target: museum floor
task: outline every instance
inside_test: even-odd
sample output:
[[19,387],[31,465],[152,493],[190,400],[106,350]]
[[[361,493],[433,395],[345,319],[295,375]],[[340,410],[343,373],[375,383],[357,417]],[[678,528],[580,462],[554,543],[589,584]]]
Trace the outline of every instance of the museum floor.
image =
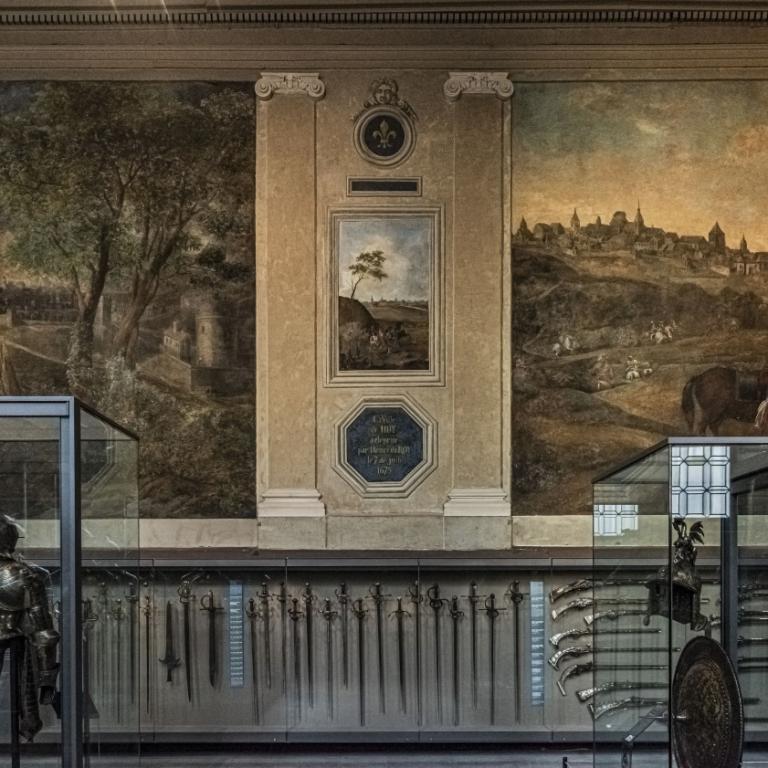
[[[302,751],[237,754],[209,752],[202,753],[147,755],[142,758],[141,765],[147,768],[249,768],[360,768],[439,768],[443,766],[454,768],[562,768],[566,756],[568,768],[593,768],[593,757],[590,749],[566,750],[523,750],[516,748],[508,750],[492,750],[484,751],[459,749],[427,751],[376,750],[334,751]],[[644,755],[638,754],[633,761],[633,768],[659,768],[666,765],[665,753],[659,752]],[[101,756],[92,759],[90,768],[135,768],[135,762],[128,763],[118,757]],[[742,764],[743,768],[768,768],[768,749],[746,753]],[[47,761],[35,761],[36,768],[47,768]],[[612,762],[600,762],[600,768],[611,768]],[[614,765],[619,768],[618,759]]]

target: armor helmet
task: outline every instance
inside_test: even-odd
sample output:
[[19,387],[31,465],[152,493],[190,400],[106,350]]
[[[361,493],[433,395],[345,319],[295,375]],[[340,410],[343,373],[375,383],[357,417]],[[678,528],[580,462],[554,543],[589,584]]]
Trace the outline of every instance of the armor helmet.
[[12,519],[5,515],[0,515],[0,551],[11,553],[15,550],[19,537],[19,529]]

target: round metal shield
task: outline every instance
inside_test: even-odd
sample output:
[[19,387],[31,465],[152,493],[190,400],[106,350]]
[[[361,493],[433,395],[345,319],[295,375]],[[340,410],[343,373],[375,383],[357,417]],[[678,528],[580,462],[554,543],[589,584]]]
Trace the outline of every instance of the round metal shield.
[[702,636],[694,638],[684,648],[679,658],[673,679],[671,708],[673,748],[678,768],[740,768],[744,736],[744,718],[742,700],[738,679],[730,659],[718,642]]

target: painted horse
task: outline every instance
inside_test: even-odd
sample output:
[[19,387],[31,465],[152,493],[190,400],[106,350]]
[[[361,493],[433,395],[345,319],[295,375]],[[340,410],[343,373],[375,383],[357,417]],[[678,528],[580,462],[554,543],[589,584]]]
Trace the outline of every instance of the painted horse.
[[[728,419],[755,423],[759,408],[768,397],[768,370],[752,371],[741,371],[726,367],[713,367],[691,378],[684,387],[682,394],[682,410],[689,429],[693,434],[704,435],[709,431],[713,435],[717,435],[723,422]],[[765,407],[761,412],[765,414]]]

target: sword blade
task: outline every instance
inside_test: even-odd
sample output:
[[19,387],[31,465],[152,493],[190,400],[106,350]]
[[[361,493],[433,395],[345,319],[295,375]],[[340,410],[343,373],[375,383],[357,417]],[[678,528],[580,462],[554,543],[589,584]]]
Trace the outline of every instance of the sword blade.
[[379,709],[381,713],[385,713],[386,709],[385,683],[384,660],[383,637],[383,627],[382,602],[380,598],[376,603],[377,641],[377,662],[379,686]]
[[[327,706],[329,719],[333,719],[334,715],[333,684],[333,645],[332,618],[330,614],[327,616],[326,639],[326,656],[327,678]],[[330,611],[329,604],[325,607]]]
[[310,707],[314,707],[314,675],[313,652],[313,627],[312,594],[310,590],[309,584],[306,585],[305,606],[306,630],[307,676],[308,703]]
[[[397,615],[398,660],[399,683],[400,699],[400,704],[402,712],[407,712],[406,686],[405,675],[404,638],[403,614],[400,610]],[[398,608],[401,608],[400,599],[398,599]]]
[[495,725],[495,636],[495,617],[491,616],[490,619],[489,642],[489,659],[490,681],[490,721],[491,725]]
[[478,702],[478,681],[477,658],[477,584],[473,581],[470,586],[470,629],[471,651],[471,672],[473,709],[477,710]]
[[[359,685],[359,713],[361,726],[365,725],[366,716],[365,707],[365,659],[364,616],[361,606],[358,618],[358,651]],[[360,602],[362,607],[362,600]]]
[[454,708],[453,715],[453,720],[454,726],[458,726],[460,721],[460,702],[459,679],[459,615],[453,615],[453,662],[452,667],[453,681],[453,704]]
[[344,687],[348,689],[349,681],[349,661],[348,638],[348,599],[346,593],[346,587],[342,583],[339,597],[341,612],[341,631],[342,653],[342,661],[343,683]]
[[146,711],[148,715],[151,714],[151,666],[150,662],[151,652],[151,639],[152,635],[151,628],[151,609],[147,598],[147,603],[145,607],[145,653],[146,679],[145,683],[146,687]]
[[255,621],[255,617],[249,618],[250,636],[251,666],[252,692],[254,715],[256,724],[260,724],[260,713],[258,689],[257,653]]
[[266,590],[266,584],[263,585],[265,594],[262,597],[263,612],[262,610],[263,628],[264,660],[265,673],[265,680],[267,688],[272,689],[271,650],[271,624],[269,608],[269,596]]
[[184,658],[186,682],[186,686],[188,701],[192,702],[192,679],[191,660],[190,609],[189,603],[185,602],[183,608],[184,638]]
[[208,628],[209,642],[209,681],[211,686],[215,688],[217,675],[216,632],[216,627],[215,612],[212,608],[209,612],[208,620],[209,624]]

